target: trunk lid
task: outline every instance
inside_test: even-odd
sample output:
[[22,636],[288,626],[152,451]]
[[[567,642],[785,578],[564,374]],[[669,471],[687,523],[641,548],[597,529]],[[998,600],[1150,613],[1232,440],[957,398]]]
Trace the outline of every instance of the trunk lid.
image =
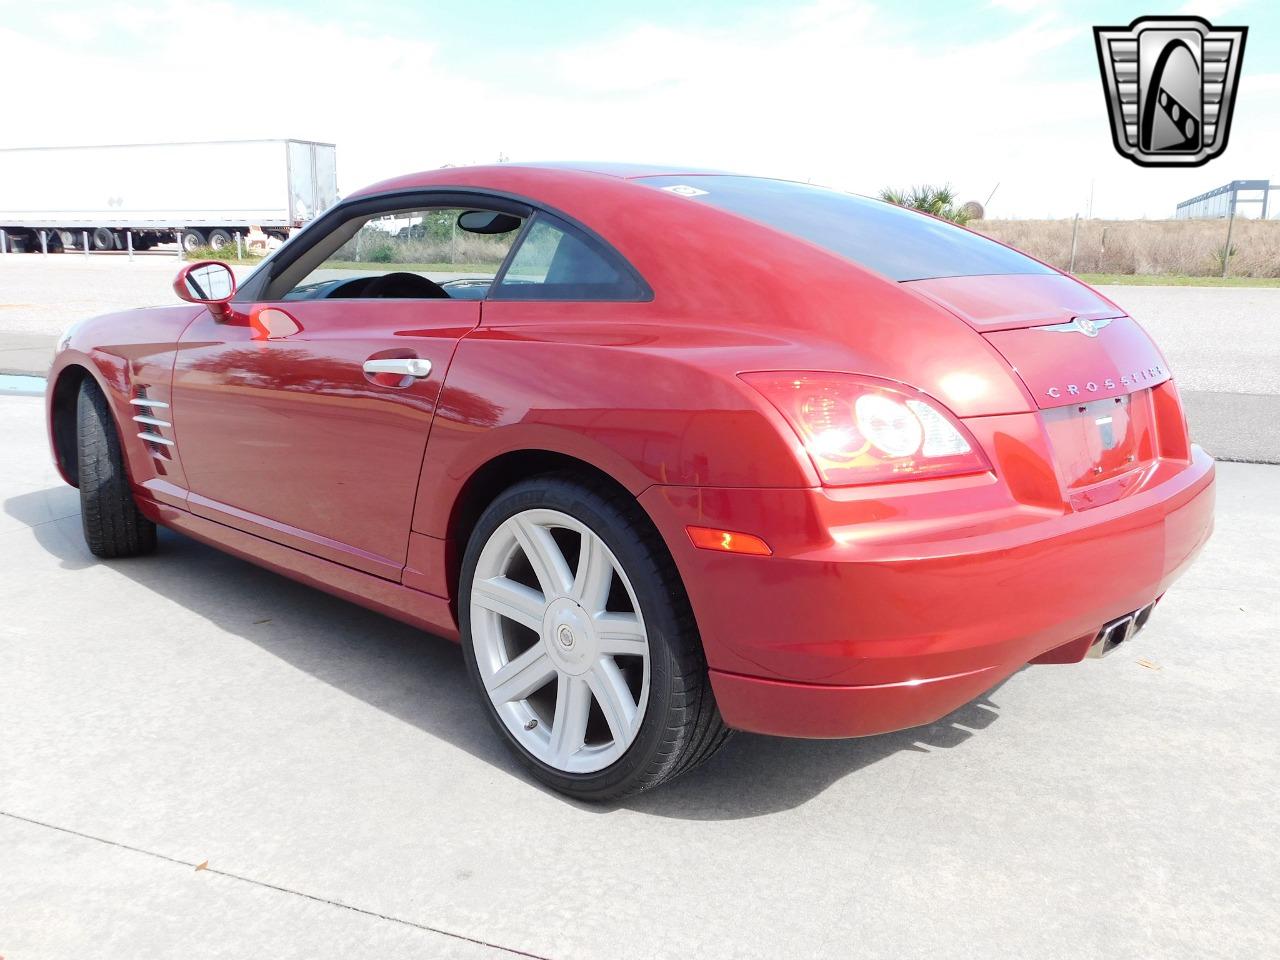
[[946,277],[906,282],[902,285],[942,306],[981,333],[1063,322],[1079,317],[1094,319],[1123,316],[1125,312],[1090,288],[1063,274],[1019,274]]
[[906,285],[949,310],[981,334],[1012,367],[1039,407],[1066,499],[1078,510],[1115,500],[1136,488],[1159,455],[1159,430],[1173,426],[1158,422],[1152,391],[1170,378],[1165,359],[1140,326],[1098,293],[1064,275],[958,277],[911,282]]
[[1122,396],[1157,385],[1169,378],[1166,362],[1155,345],[1138,324],[1095,291],[1068,277],[1056,274],[958,277],[908,282],[906,286],[939,304],[974,328],[1011,365],[1041,409]]
[[1041,409],[1122,396],[1162,383],[1169,378],[1165,360],[1149,337],[1130,317],[1120,317],[1095,320],[1085,318],[984,334],[985,338],[1015,370]]

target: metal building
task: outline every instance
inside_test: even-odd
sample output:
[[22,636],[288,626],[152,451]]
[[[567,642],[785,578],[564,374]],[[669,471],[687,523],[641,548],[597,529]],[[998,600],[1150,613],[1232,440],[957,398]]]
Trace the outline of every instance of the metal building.
[[1217,219],[1229,217],[1233,212],[1238,216],[1264,219],[1268,218],[1270,190],[1274,189],[1269,180],[1234,180],[1227,184],[1177,204],[1176,219]]

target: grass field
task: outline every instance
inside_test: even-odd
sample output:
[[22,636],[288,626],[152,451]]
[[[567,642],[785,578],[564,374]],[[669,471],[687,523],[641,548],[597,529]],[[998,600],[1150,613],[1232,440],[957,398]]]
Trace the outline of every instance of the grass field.
[[1226,277],[1171,275],[1138,275],[1085,273],[1076,275],[1083,281],[1091,285],[1180,286],[1225,287],[1280,287],[1280,278],[1272,277],[1242,277],[1232,276]]
[[398,263],[393,264],[362,261],[326,261],[322,266],[327,270],[358,270],[382,272],[403,271],[425,273],[476,273],[490,276],[496,272],[496,264],[476,264],[440,262]]
[[[1011,245],[1063,270],[1071,269],[1078,274],[1160,278],[1136,282],[1185,284],[1221,280],[1228,227],[1226,220],[1115,221],[1080,220],[1072,269],[1072,220],[987,220],[970,222],[970,228]],[[1259,278],[1280,279],[1280,220],[1257,221],[1238,218],[1232,228],[1228,278]]]
[[255,266],[262,261],[265,257],[248,254],[239,258],[234,255],[235,247],[231,245],[220,250],[216,250],[209,246],[197,247],[184,253],[184,259],[191,262],[206,260],[214,260],[233,265],[244,265]]

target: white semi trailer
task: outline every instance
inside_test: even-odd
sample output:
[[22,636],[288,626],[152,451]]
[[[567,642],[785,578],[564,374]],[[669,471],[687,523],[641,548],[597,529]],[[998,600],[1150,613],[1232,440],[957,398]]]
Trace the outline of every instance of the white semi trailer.
[[96,146],[0,149],[0,226],[7,251],[53,252],[88,247],[92,250],[144,249],[178,239],[187,250],[200,246],[227,247],[236,232],[246,233],[252,226],[283,239],[338,200],[335,145],[283,139]]

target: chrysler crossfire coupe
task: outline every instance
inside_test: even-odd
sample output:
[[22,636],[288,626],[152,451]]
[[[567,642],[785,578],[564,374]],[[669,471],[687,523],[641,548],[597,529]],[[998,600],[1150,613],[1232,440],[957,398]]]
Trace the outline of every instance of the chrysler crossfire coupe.
[[152,551],[159,524],[459,643],[485,715],[522,764],[541,782],[579,798],[607,800],[652,787],[707,760],[734,730],[810,739],[865,736],[934,722],[1031,663],[1075,663],[1129,641],[1211,534],[1214,465],[1190,438],[1168,362],[1134,319],[1089,286],[1002,244],[920,212],[807,184],[718,173],[604,165],[505,165],[414,174],[361,190],[326,212],[242,280],[221,262],[187,264],[174,283],[182,303],[86,319],[62,337],[48,381],[48,422],[57,468],[80,492],[88,549],[106,559]]

